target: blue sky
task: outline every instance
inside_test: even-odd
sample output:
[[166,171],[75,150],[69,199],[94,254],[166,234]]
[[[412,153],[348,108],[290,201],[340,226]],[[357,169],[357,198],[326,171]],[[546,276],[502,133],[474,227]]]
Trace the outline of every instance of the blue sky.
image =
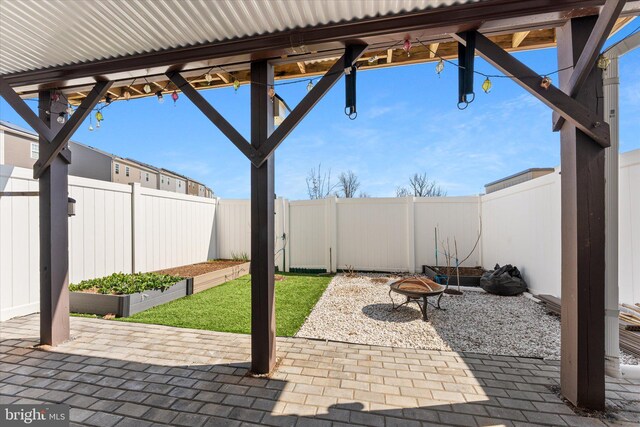
[[[552,167],[559,164],[559,133],[551,132],[551,111],[509,79],[494,78],[492,91],[486,95],[480,88],[484,77],[476,76],[476,100],[464,111],[457,110],[457,68],[448,64],[439,78],[434,63],[358,72],[358,118],[353,122],[344,115],[344,79],[338,83],[283,143],[276,153],[276,193],[293,200],[308,198],[305,178],[310,170],[322,163],[323,170],[331,169],[332,181],[341,171],[354,170],[361,182],[361,190],[374,197],[394,197],[396,187],[407,183],[409,176],[416,172],[425,172],[451,195],[469,195],[484,192],[484,184],[531,167]],[[88,121],[80,127],[72,139],[124,157],[128,157],[179,172],[204,182],[222,198],[248,198],[250,165],[244,156],[182,95],[175,106],[169,97],[163,105],[153,98],[116,102],[103,110],[104,122],[99,130],[88,132]],[[620,98],[620,146],[623,153],[640,147],[640,48],[622,58],[620,66],[621,83]],[[231,88],[200,92],[248,139],[249,133],[249,86],[241,86],[237,93]],[[541,74],[557,70],[556,49],[546,49],[515,54],[520,59]],[[293,107],[306,93],[307,80],[296,84],[277,86],[276,91]],[[0,118],[25,127],[29,126],[1,99]],[[636,19],[606,44],[610,45],[631,32],[639,23]],[[490,74],[500,74],[479,57],[475,69]]]

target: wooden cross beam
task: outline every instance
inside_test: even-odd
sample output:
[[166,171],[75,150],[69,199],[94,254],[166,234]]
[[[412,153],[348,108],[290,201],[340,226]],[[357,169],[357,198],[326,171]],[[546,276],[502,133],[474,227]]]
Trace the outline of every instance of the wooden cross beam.
[[251,145],[217,110],[177,71],[167,72],[167,76],[196,106],[253,164],[258,165],[258,156],[256,150]]
[[38,179],[58,155],[62,155],[69,164],[71,161],[71,156],[70,152],[66,147],[68,141],[72,135],[101,99],[107,93],[113,82],[111,81],[103,81],[97,82],[91,91],[83,101],[75,112],[58,132],[53,132],[30,108],[17,94],[4,79],[0,75],[0,93],[3,97],[26,122],[43,138],[48,142],[45,150],[41,150],[40,155],[40,159],[34,164],[34,179]]
[[[46,152],[40,152],[40,159],[34,164],[34,179],[38,179],[42,174],[59,154],[64,155],[69,152],[66,148],[69,139],[86,118],[90,115],[93,109],[107,92],[113,83],[113,81],[100,81],[95,84],[93,88],[74,113],[67,121],[64,125],[49,142]],[[70,157],[66,160],[70,163]]]
[[366,50],[368,45],[355,45],[350,47],[352,50],[352,55],[350,59],[350,64],[345,64],[345,54],[336,62],[291,112],[269,137],[264,145],[258,149],[258,166],[262,165],[268,158],[320,100],[337,82],[345,74],[345,67],[353,66]]
[[[609,124],[599,119],[597,115],[587,109],[583,105],[552,85],[546,89],[540,86],[541,79],[539,75],[480,33],[476,33],[476,50],[481,57],[505,74],[513,77],[514,81],[549,107],[565,118],[579,129],[604,147],[608,147],[610,143],[609,136]],[[466,43],[465,34],[461,33],[452,35],[454,39],[462,43]]]
[[[573,71],[566,87],[562,87],[563,91],[573,98],[575,98],[585,82],[596,63],[601,50],[625,4],[627,0],[607,0],[601,11],[578,60],[575,65]],[[553,131],[559,131],[566,120],[564,117],[554,112],[553,121]]]

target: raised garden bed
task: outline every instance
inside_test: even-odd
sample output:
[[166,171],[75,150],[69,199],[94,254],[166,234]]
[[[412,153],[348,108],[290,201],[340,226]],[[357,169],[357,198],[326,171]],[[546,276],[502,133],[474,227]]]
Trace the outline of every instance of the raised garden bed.
[[77,285],[70,285],[70,312],[77,313],[103,315],[113,314],[117,317],[127,317],[155,306],[160,305],[191,294],[193,290],[192,280],[188,278],[153,274],[116,274],[109,277],[84,281]]
[[157,273],[173,275],[192,279],[193,285],[193,293],[198,293],[221,284],[238,278],[244,275],[249,274],[250,262],[229,260],[216,260],[157,271]]
[[[479,286],[481,277],[485,270],[480,267],[459,267],[460,279],[460,286]],[[444,276],[448,270],[446,266],[429,266],[423,265],[423,274],[434,280],[439,275]],[[451,268],[451,276],[449,280],[449,286],[458,286],[458,281],[455,268]]]

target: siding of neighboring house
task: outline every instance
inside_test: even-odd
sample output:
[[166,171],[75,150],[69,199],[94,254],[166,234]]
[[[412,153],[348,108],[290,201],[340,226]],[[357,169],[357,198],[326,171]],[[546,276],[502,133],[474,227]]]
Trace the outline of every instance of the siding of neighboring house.
[[186,193],[187,187],[186,189],[187,184],[186,180],[180,178],[176,178],[176,191],[177,193],[186,194]]
[[176,181],[173,176],[161,172],[159,175],[160,175],[160,180],[159,187],[157,187],[161,190],[170,191],[176,192]]
[[194,195],[198,195],[198,184],[195,182],[191,180],[189,180],[187,186],[188,184],[187,194]]
[[[69,166],[69,175],[106,181],[111,181],[111,157],[90,147],[70,141],[69,146],[72,157],[72,162]],[[4,148],[3,163],[19,167],[27,168],[31,169],[39,156],[39,145],[37,137],[8,130],[3,130],[4,140]]]
[[[155,172],[141,165],[121,158],[117,157],[113,159],[112,170],[113,182],[128,184],[133,183],[141,183],[142,186],[149,188],[156,188],[157,183],[156,181]],[[146,174],[149,173],[149,181],[146,180]]]

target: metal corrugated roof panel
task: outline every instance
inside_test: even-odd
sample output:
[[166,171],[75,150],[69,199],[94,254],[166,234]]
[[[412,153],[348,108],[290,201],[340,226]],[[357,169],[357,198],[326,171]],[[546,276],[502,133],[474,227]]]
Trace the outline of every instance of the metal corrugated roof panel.
[[312,26],[454,5],[464,3],[472,3],[484,0],[272,0],[103,0],[99,1],[79,0],[1,0],[0,5],[0,74],[5,74],[163,50]]

